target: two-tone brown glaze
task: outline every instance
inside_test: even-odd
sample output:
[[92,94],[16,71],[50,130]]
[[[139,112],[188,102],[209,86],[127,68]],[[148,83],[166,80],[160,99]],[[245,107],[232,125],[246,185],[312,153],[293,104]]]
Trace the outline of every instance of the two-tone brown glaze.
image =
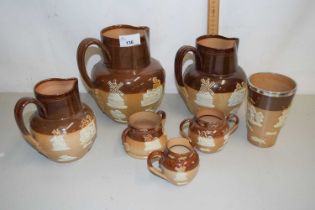
[[248,90],[247,113],[247,139],[253,144],[260,147],[272,147],[276,142],[277,137],[286,119],[291,103],[296,91],[296,84],[294,80],[284,75],[267,72],[252,74],[248,80]]
[[[149,27],[137,27],[126,25],[117,25],[105,28],[101,32],[101,41],[93,38],[88,38],[83,40],[78,47],[77,54],[77,63],[82,77],[86,84],[102,111],[115,121],[125,123],[130,115],[136,112],[148,110],[156,110],[159,105],[164,94],[165,73],[164,70],[158,61],[150,56],[149,43]],[[100,61],[94,65],[90,78],[87,73],[85,59],[85,52],[90,45],[96,45],[101,48],[104,56],[104,61]],[[140,44],[135,46],[121,47],[119,37],[125,35],[130,35],[133,34],[139,34],[140,38]]]
[[[227,114],[236,112],[243,101],[246,93],[246,76],[243,70],[238,64],[237,51],[239,40],[236,38],[228,38],[217,35],[204,35],[196,39],[196,48],[191,46],[184,46],[179,49],[176,55],[175,62],[175,75],[179,91],[190,111],[195,114],[200,108],[216,108]],[[188,52],[192,52],[195,57],[195,63],[188,66],[183,75],[182,74],[183,59]]]
[[[189,183],[194,178],[198,171],[199,165],[199,157],[197,153],[193,148],[188,139],[184,138],[174,138],[167,141],[165,152],[159,151],[153,151],[149,156],[147,160],[147,166],[149,171],[154,174],[176,185],[183,185]],[[157,160],[159,161],[159,168],[153,167],[153,162]]]
[[151,152],[157,150],[163,151],[164,150],[167,139],[166,135],[164,133],[164,124],[166,119],[166,115],[164,111],[157,111],[156,113],[151,111],[144,111],[142,112],[138,112],[131,115],[128,119],[128,127],[123,131],[122,136],[122,140],[126,153],[130,156],[134,158],[141,159],[146,159]]
[[[216,152],[222,149],[224,145],[228,142],[231,134],[237,129],[239,120],[235,114],[230,114],[225,117],[224,113],[216,109],[207,109],[203,108],[203,109],[198,110],[196,115],[191,119],[186,119],[182,121],[179,128],[182,136],[191,139],[193,145],[199,150],[203,152],[210,153]],[[188,132],[184,131],[188,126]]]
[[[35,98],[29,97],[22,98],[16,103],[15,110],[15,117],[17,124],[26,140],[36,149],[41,153],[50,159],[59,162],[68,162],[76,160],[80,158],[89,151],[95,139],[96,133],[96,120],[93,112],[86,104],[81,103],[78,88],[78,82],[76,78],[65,79],[53,78],[38,82],[34,88]],[[29,103],[33,103],[37,106],[37,110],[32,115],[30,119],[30,132],[26,127],[23,120],[23,110]]]

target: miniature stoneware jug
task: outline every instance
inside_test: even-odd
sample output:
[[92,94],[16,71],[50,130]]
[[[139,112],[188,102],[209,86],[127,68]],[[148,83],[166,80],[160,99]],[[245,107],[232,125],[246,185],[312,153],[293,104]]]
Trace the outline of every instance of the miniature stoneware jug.
[[[199,150],[203,152],[210,153],[216,152],[222,149],[224,145],[228,142],[230,135],[237,129],[239,120],[235,114],[230,114],[225,117],[224,113],[216,109],[200,109],[195,116],[191,119],[187,119],[182,121],[180,125],[180,129],[181,135],[187,138],[191,139],[193,145]],[[185,127],[189,127],[187,132],[185,132]]]
[[[222,111],[226,114],[232,113],[236,113],[239,107],[245,98],[246,90],[246,76],[242,68],[238,65],[237,52],[238,44],[239,40],[236,38],[228,38],[217,35],[204,35],[196,39],[196,48],[191,46],[184,46],[179,49],[176,55],[175,62],[175,75],[179,92],[183,98],[189,110],[195,115],[199,108],[216,108]],[[182,74],[183,58],[190,51],[195,55],[195,63],[188,66],[183,75]]]
[[[136,112],[148,110],[156,110],[159,105],[164,94],[164,87],[165,75],[164,70],[158,61],[150,56],[149,43],[149,27],[136,27],[128,25],[115,25],[103,29],[100,34],[101,36],[101,41],[93,38],[88,38],[83,40],[78,47],[77,54],[77,63],[82,77],[92,95],[95,99],[101,110],[112,119],[118,122],[126,123],[129,116]],[[100,61],[92,68],[91,78],[89,77],[86,69],[85,56],[86,50],[91,45],[96,45],[100,47],[104,56],[104,61]]]
[[128,155],[135,158],[140,159],[146,159],[151,152],[155,150],[159,150],[163,151],[164,150],[167,139],[163,129],[165,120],[166,119],[166,115],[164,111],[157,111],[156,113],[151,111],[144,111],[142,112],[138,112],[131,115],[128,120],[128,127],[123,131],[122,135],[122,139],[125,150]]
[[[199,165],[199,157],[197,153],[194,149],[189,140],[185,138],[177,137],[178,138],[173,138],[167,141],[166,148],[164,152],[160,151],[154,151],[148,156],[147,163],[148,170],[154,174],[176,185],[184,185],[190,182],[194,178],[198,171]],[[153,166],[153,162],[157,160],[159,161],[159,168]]]
[[[51,160],[59,162],[68,162],[76,160],[85,155],[90,149],[95,140],[96,132],[96,120],[93,112],[86,104],[81,103],[78,88],[78,80],[75,78],[65,79],[53,78],[38,82],[34,88],[35,98],[29,97],[23,97],[16,103],[15,110],[15,116],[16,122],[26,141],[37,150]],[[30,119],[30,132],[26,127],[23,120],[23,109],[30,103],[37,105],[37,110],[32,115]]]

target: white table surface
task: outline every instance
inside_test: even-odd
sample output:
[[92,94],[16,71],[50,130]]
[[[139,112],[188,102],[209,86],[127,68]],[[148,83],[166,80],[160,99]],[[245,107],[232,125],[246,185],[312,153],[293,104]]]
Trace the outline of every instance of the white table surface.
[[[146,161],[133,159],[126,155],[121,142],[120,135],[126,125],[113,122],[102,113],[88,94],[82,94],[81,100],[88,104],[96,112],[98,129],[97,138],[90,152],[80,160],[70,163],[56,163],[49,160],[37,152],[24,141],[15,123],[13,112],[16,101],[22,96],[33,95],[29,93],[0,93],[0,126],[1,130],[0,145],[0,210],[23,209],[41,210],[46,209],[58,210],[65,209],[114,209],[128,210],[171,209],[189,210],[196,209],[239,209],[243,210],[264,209],[286,209],[315,209],[315,96],[298,95],[295,99],[284,127],[279,135],[277,144],[273,148],[264,149],[251,145],[246,138],[244,107],[239,110],[240,122],[238,130],[232,135],[230,141],[222,151],[212,154],[206,154],[200,153],[200,165],[199,172],[193,181],[185,186],[175,186],[152,174],[146,169]],[[191,116],[180,97],[175,94],[167,94],[160,108],[167,112],[166,131],[169,137],[179,136],[178,128],[179,124],[183,119]],[[35,107],[31,106],[26,112],[27,114]]]

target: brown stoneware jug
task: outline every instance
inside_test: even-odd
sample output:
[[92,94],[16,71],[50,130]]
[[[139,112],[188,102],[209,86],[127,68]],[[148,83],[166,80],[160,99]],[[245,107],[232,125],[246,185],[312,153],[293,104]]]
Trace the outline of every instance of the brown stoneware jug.
[[[225,114],[236,113],[244,99],[246,94],[246,76],[243,70],[238,64],[237,58],[238,38],[228,38],[217,35],[204,35],[196,39],[196,48],[191,46],[184,46],[179,49],[176,55],[175,62],[175,75],[179,91],[190,111],[195,114],[199,108],[216,108],[224,112]],[[190,51],[195,55],[195,63],[188,66],[183,76],[182,73],[183,58]]]
[[[92,95],[95,99],[101,110],[112,119],[118,122],[126,123],[129,116],[136,112],[150,110],[155,111],[159,105],[164,94],[164,87],[165,75],[164,70],[158,61],[150,56],[149,43],[149,27],[137,27],[126,25],[117,25],[105,28],[100,32],[101,40],[90,38],[84,39],[78,47],[77,54],[77,63],[82,77]],[[104,61],[100,61],[92,68],[91,78],[89,77],[86,69],[85,56],[86,50],[91,45],[96,45],[101,48],[104,56]]]
[[[199,165],[199,157],[188,139],[179,137],[177,138],[173,138],[167,141],[166,145],[166,149],[162,152],[163,151],[154,151],[148,156],[147,163],[148,170],[152,173],[176,185],[184,185],[190,182],[194,178],[198,171]],[[153,166],[153,161],[159,160],[159,168]]]
[[[94,113],[88,106],[81,102],[78,90],[78,82],[76,78],[64,79],[53,78],[53,79],[44,80],[36,84],[34,88],[35,98],[29,97],[23,97],[16,103],[15,110],[15,118],[18,126],[27,142],[37,150],[51,160],[59,162],[68,162],[76,160],[85,155],[90,149],[95,140],[96,132],[96,121]],[[30,119],[30,132],[26,127],[23,120],[23,109],[30,103],[37,105],[37,110],[32,115]]]
[[166,115],[164,111],[150,112],[152,111],[145,111],[141,112],[138,112],[131,115],[128,119],[128,127],[123,131],[122,135],[122,139],[123,143],[126,153],[132,157],[140,159],[146,159],[151,152],[155,150],[159,150],[163,151],[164,150],[167,139],[163,129],[165,120],[166,119]]
[[[197,149],[203,152],[210,153],[216,152],[221,150],[228,141],[232,133],[237,129],[239,120],[237,116],[231,113],[227,116],[224,115],[224,113],[216,109],[200,109],[195,116],[191,119],[187,119],[181,122],[180,127],[180,131],[183,137],[191,139],[193,145],[195,145]],[[188,126],[188,132],[185,132],[185,127]]]

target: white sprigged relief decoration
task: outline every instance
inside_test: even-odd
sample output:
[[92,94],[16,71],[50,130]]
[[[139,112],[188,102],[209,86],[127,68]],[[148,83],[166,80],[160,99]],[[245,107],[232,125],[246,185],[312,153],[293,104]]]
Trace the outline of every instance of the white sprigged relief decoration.
[[151,141],[145,142],[144,143],[144,147],[145,145],[144,151],[148,152],[151,151],[158,150],[162,148],[162,146],[160,142],[160,139],[156,137]]
[[274,128],[281,128],[284,124],[285,120],[287,117],[289,109],[286,109],[282,111],[282,115],[278,118],[278,122],[274,125]]
[[266,144],[265,140],[255,136],[250,136],[250,139],[253,141],[258,143],[259,144]]
[[77,159],[77,157],[75,157],[67,155],[63,155],[59,156],[59,157],[58,161],[62,162],[66,162],[71,161]]
[[250,104],[248,104],[247,110],[248,108],[247,115],[247,120],[248,120],[250,124],[260,127],[262,127],[263,119],[264,121],[264,116],[262,112],[256,112],[256,110],[254,106]]
[[187,179],[187,172],[185,172],[186,168],[185,166],[180,166],[182,167],[176,167],[175,169],[176,171],[175,180],[180,182],[187,181],[188,177]]
[[146,91],[145,95],[144,93],[141,101],[141,105],[142,107],[151,105],[159,101],[161,98],[163,94],[163,86],[161,84],[160,80],[155,77],[152,79],[153,83],[153,88]]
[[228,101],[228,106],[231,107],[241,104],[243,102],[246,92],[246,86],[245,82],[240,83],[242,84],[238,83],[237,82],[236,89],[234,91],[231,95]]
[[199,105],[200,106],[211,108],[215,107],[213,103],[213,97],[214,93],[211,88],[215,85],[215,82],[211,81],[210,80],[209,78],[205,79],[201,79],[201,85],[200,89],[196,95],[195,103]]
[[90,115],[87,115],[86,118],[81,121],[81,123],[80,128],[81,126],[80,135],[80,144],[84,149],[92,143],[92,140],[96,134],[96,127],[95,123],[93,119]]
[[224,143],[225,145],[228,141],[230,136],[228,132],[227,134],[224,135]]
[[110,113],[116,121],[124,123],[127,122],[126,116],[125,114],[118,110],[110,110]]
[[66,143],[64,137],[58,129],[54,129],[52,132],[53,136],[50,140],[50,141],[52,145],[52,151],[65,151],[70,149]]
[[197,144],[201,146],[208,147],[214,147],[216,146],[214,141],[213,137],[209,136],[205,137],[207,136],[202,136],[198,135],[198,139],[197,142],[198,140]]
[[109,97],[108,95],[107,101],[107,105],[110,107],[117,109],[127,109],[127,107],[125,104],[124,97],[124,93],[120,91],[120,89],[123,85],[123,83],[121,81],[118,85],[115,79],[112,83],[112,81],[109,81],[108,83],[110,90]]

